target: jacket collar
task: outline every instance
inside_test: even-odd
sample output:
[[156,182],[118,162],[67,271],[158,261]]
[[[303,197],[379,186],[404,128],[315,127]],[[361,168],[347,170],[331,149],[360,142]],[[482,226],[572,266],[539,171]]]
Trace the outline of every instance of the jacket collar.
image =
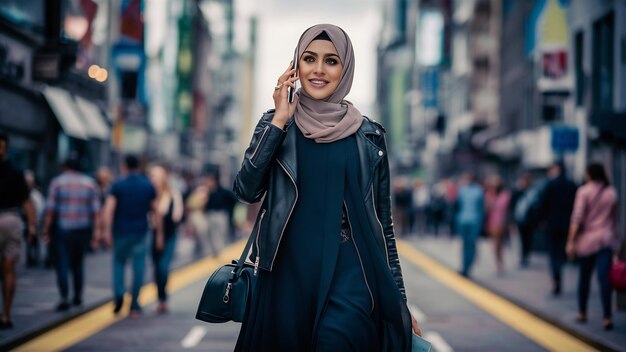
[[[367,136],[372,135],[381,135],[383,132],[382,128],[371,122],[368,118],[364,118],[362,123],[356,134],[357,150],[358,148],[361,167],[361,187],[365,194],[369,188],[374,171],[380,161],[383,159],[385,151],[382,146],[377,145]],[[278,160],[285,168],[296,183],[298,176],[296,141],[296,127],[293,118],[290,118],[285,125],[286,136],[278,152]]]

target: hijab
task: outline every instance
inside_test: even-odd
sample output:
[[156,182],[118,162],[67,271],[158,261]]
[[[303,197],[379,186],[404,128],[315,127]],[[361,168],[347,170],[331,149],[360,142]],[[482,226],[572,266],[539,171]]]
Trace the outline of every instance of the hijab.
[[354,53],[351,41],[347,34],[339,27],[329,24],[318,24],[306,30],[300,38],[294,54],[294,60],[300,60],[301,55],[311,42],[319,35],[325,32],[337,50],[343,67],[338,87],[330,96],[322,100],[314,99],[301,88],[297,92],[299,99],[295,109],[295,122],[305,137],[312,139],[317,143],[330,143],[352,135],[359,129],[363,119],[362,114],[348,101],[343,99],[350,92],[354,75]]

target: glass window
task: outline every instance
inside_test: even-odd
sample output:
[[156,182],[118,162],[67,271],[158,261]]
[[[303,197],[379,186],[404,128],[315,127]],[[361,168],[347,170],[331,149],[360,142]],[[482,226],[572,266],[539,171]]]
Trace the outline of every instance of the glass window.
[[582,106],[584,102],[585,87],[584,64],[584,35],[582,31],[580,31],[575,34],[575,40],[574,38],[575,46],[575,68],[576,90],[576,106]]
[[612,110],[613,106],[613,77],[614,73],[613,62],[613,45],[614,15],[612,12],[593,24],[593,51],[592,74],[592,108],[594,111],[607,110]]

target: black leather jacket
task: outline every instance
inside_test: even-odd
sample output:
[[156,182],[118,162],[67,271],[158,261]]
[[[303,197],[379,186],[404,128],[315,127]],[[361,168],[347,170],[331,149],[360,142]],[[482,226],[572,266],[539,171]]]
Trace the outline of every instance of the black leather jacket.
[[[251,142],[245,153],[241,168],[235,179],[234,190],[239,199],[247,203],[255,203],[265,198],[258,214],[252,234],[256,236],[255,244],[249,257],[256,267],[271,272],[284,231],[298,198],[297,176],[296,133],[293,118],[288,121],[283,130],[271,124],[274,110],[269,110],[261,118],[255,129]],[[361,189],[366,190],[364,201],[371,227],[378,235],[380,250],[384,252],[391,272],[405,301],[406,297],[392,223],[389,169],[384,131],[381,125],[364,117],[362,125],[356,133],[356,138],[361,166]]]

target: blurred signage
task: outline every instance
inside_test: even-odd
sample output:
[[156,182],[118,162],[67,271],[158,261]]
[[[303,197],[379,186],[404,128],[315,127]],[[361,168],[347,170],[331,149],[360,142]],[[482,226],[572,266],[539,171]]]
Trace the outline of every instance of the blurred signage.
[[144,79],[145,56],[143,43],[144,35],[144,25],[142,11],[142,0],[121,0],[120,23],[121,23],[120,32],[120,39],[113,45],[112,52],[112,56],[115,67],[118,81],[120,85],[120,94],[123,101],[138,101],[145,104]]
[[564,78],[567,74],[567,52],[564,50],[557,50],[559,51],[547,52],[543,53],[542,61],[543,74],[544,78],[551,79],[560,79]]
[[142,7],[141,0],[122,0],[121,7],[121,22],[120,35],[127,40],[139,43],[143,42],[144,28],[142,13]]
[[435,66],[441,64],[443,53],[444,19],[442,14],[437,11],[428,10],[421,13],[419,24],[419,41],[417,48],[419,63],[425,66]]
[[438,99],[439,77],[439,73],[437,69],[433,68],[424,70],[421,74],[420,80],[421,92],[423,99],[423,104],[424,108],[438,108]]
[[178,49],[176,73],[178,78],[175,102],[176,115],[180,118],[176,126],[184,130],[190,127],[193,108],[193,48],[194,40],[192,8],[194,4],[191,2],[186,2],[181,16],[178,21],[179,45]]
[[568,49],[561,47],[543,48],[541,55],[541,62],[542,74],[538,81],[538,89],[544,93],[549,92],[569,92],[573,87],[573,81],[571,73],[568,66]]
[[577,128],[569,126],[552,126],[551,131],[551,144],[552,150],[556,153],[574,152],[578,150],[579,146],[579,132]]

